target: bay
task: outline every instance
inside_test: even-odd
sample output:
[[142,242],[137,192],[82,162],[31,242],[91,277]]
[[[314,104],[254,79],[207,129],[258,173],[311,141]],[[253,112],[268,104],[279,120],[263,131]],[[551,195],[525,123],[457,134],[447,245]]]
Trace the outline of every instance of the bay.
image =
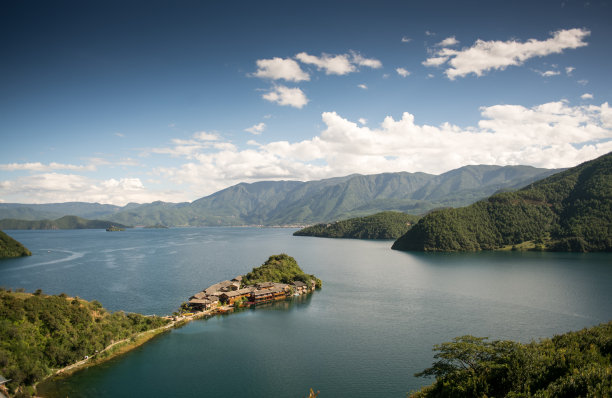
[[32,257],[0,261],[0,286],[57,294],[61,292],[100,302],[108,309],[163,315],[173,312],[187,297],[214,283],[244,273],[264,262],[270,254],[286,253],[294,257],[305,271],[323,279],[323,288],[310,296],[195,322],[165,334],[126,355],[47,386],[45,396],[196,396],[303,397],[311,387],[321,391],[321,397],[400,397],[430,381],[412,376],[432,363],[432,346],[464,334],[525,341],[590,326],[612,319],[612,256],[605,254],[495,252],[459,254],[404,253],[390,250],[391,242],[292,237],[293,229],[239,228],[178,228],[159,230],[134,229],[114,233],[97,230],[59,231],[7,231],[34,253]]

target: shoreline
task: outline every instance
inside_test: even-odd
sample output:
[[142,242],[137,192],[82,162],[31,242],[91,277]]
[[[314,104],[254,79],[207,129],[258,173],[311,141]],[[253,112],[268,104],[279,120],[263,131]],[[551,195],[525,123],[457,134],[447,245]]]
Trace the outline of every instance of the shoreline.
[[[112,343],[99,352],[87,358],[62,368],[53,370],[52,373],[41,380],[33,386],[36,392],[34,396],[44,398],[45,395],[39,395],[38,388],[48,383],[53,383],[55,380],[69,377],[78,372],[91,367],[99,365],[121,356],[145,344],[156,337],[170,331],[184,326],[193,321],[203,319],[207,319],[217,315],[222,315],[232,312],[237,308],[253,308],[262,303],[248,303],[251,305],[245,305],[236,307],[228,305],[224,305],[208,310],[195,312],[190,315],[170,316],[163,316],[171,321],[168,324],[158,328],[142,332],[125,339],[120,340]],[[276,302],[281,300],[271,300],[264,303]],[[287,300],[293,298],[293,296],[289,296],[283,300]],[[44,386],[42,389],[44,394]]]

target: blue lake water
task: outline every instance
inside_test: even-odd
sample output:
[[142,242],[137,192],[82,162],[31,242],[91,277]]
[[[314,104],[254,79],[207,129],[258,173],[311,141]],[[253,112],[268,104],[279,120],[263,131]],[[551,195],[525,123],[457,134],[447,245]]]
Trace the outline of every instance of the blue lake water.
[[321,397],[404,397],[406,393],[432,381],[412,376],[432,363],[432,346],[464,334],[528,341],[612,320],[612,255],[604,254],[492,252],[488,253],[454,254],[405,253],[390,250],[391,242],[292,237],[293,229],[223,228],[187,228],[163,230],[137,229],[111,233],[101,230],[59,231],[6,231],[34,252],[32,257],[0,261],[0,286],[33,290],[40,288],[48,294],[65,293],[100,302],[108,309],[163,315],[171,313],[191,295],[216,282],[245,273],[264,262],[271,254],[285,253],[294,256],[304,271],[321,277],[324,287],[311,296],[191,323],[170,332],[125,355],[56,383],[46,394],[71,397],[196,396],[303,397],[311,387],[321,391]]

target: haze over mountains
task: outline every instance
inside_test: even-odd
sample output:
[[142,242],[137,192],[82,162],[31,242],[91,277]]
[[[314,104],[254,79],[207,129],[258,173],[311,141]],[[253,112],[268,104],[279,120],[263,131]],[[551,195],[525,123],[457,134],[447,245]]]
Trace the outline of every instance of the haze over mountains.
[[14,204],[0,203],[0,219],[12,219],[31,220],[54,219],[67,215],[111,221],[127,225],[163,224],[168,226],[267,225],[311,224],[367,215],[387,210],[396,210],[414,214],[421,214],[435,208],[464,206],[489,196],[498,191],[517,189],[562,170],[536,168],[529,166],[506,166],[476,165],[463,167],[438,175],[402,172],[371,175],[357,175],[306,182],[290,181],[266,181],[249,184],[241,183],[190,203],[176,203],[158,202],[120,206],[75,202],[51,204]]

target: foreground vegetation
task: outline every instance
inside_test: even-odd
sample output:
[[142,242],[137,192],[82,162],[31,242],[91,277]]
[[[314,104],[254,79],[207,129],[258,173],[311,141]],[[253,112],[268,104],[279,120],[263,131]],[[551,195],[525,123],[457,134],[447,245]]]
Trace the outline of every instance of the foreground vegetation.
[[17,230],[47,230],[70,229],[106,229],[114,226],[120,228],[126,228],[126,226],[108,221],[98,220],[89,220],[75,216],[65,216],[54,220],[39,220],[35,221],[15,219],[4,219],[0,220],[0,229]]
[[307,227],[295,232],[293,235],[298,236],[311,236],[331,238],[374,239],[386,240],[391,239],[397,239],[408,231],[412,225],[418,221],[419,217],[399,212],[391,211],[386,211],[369,216],[356,218],[325,224],[319,224]]
[[316,288],[321,288],[323,282],[314,276],[304,273],[294,258],[286,254],[271,255],[266,262],[260,266],[255,268],[243,277],[242,282],[243,285],[252,285],[258,283],[269,282],[273,282],[290,284],[296,281],[301,281],[308,284],[310,280],[314,280]]
[[393,245],[393,249],[425,251],[468,251],[497,249],[522,245],[528,242],[534,249],[561,251],[612,251],[612,152],[599,158],[544,179],[515,192],[499,193],[467,207],[437,211],[425,216]]
[[42,294],[40,290],[33,294],[8,291],[0,288],[0,374],[10,380],[7,385],[11,393],[19,392],[28,395],[33,391],[31,386],[53,373],[54,369],[59,369],[100,352],[111,343],[134,336],[139,333],[166,325],[170,321],[159,317],[150,317],[137,314],[120,312],[110,313],[97,301],[88,302],[77,298],[71,298],[63,294],[55,296]]
[[32,254],[28,249],[19,242],[14,239],[5,233],[0,230],[0,259],[7,258],[12,258],[24,256],[31,256]]
[[469,336],[457,337],[453,341],[434,346],[436,353],[433,366],[414,376],[421,377],[435,376],[436,380],[433,384],[411,395],[412,398],[459,397],[609,397],[612,390],[612,321],[581,331],[568,333],[528,344],[522,344],[511,341],[488,341],[484,338]]

